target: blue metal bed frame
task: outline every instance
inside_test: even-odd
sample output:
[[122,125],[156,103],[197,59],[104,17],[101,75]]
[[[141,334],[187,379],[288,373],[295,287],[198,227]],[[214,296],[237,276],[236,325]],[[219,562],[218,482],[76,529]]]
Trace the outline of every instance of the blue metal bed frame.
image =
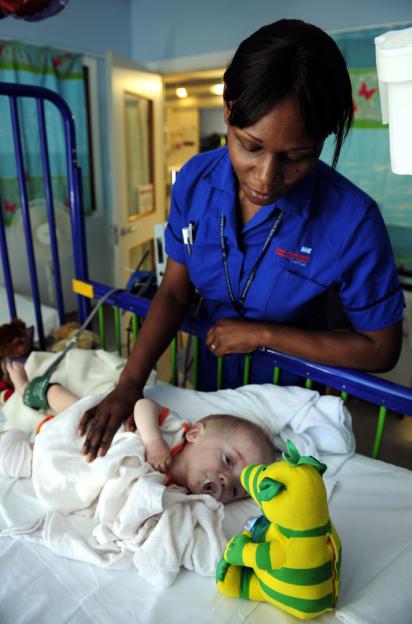
[[[45,197],[48,216],[55,290],[60,324],[64,322],[64,307],[54,211],[44,108],[45,102],[53,103],[60,112],[64,129],[67,169],[68,190],[75,274],[87,279],[87,266],[86,243],[82,202],[81,171],[77,163],[75,129],[71,111],[63,99],[53,91],[43,88],[10,83],[0,83],[0,96],[7,96],[9,101],[20,200],[33,302],[35,316],[40,346],[44,348],[45,340],[41,310],[40,296],[30,221],[30,214],[24,170],[24,161],[18,104],[19,98],[32,98],[36,101]],[[5,285],[7,294],[10,317],[15,319],[16,313],[13,284],[6,239],[4,221],[0,209],[0,251]],[[78,297],[78,311],[81,321],[86,318],[88,310],[88,301],[82,297]]]
[[[49,221],[52,259],[55,281],[56,298],[60,322],[64,323],[64,304],[62,294],[57,237],[55,227],[52,190],[44,113],[44,103],[48,101],[55,105],[61,113],[64,130],[67,161],[67,172],[74,266],[73,288],[77,295],[78,318],[82,323],[88,315],[91,300],[99,300],[108,293],[111,287],[89,279],[87,263],[86,242],[81,187],[81,172],[77,162],[74,124],[70,110],[62,98],[48,89],[0,82],[0,96],[7,96],[9,100],[22,214],[36,322],[38,331],[40,347],[44,346],[45,339],[42,320],[35,258],[30,223],[30,214],[24,174],[24,157],[22,150],[18,105],[18,98],[32,98],[36,100],[46,203]],[[351,395],[375,404],[379,409],[376,433],[371,456],[378,457],[387,411],[389,409],[404,415],[412,416],[412,390],[358,371],[322,365],[288,356],[268,349],[263,349],[245,357],[244,384],[248,381],[251,366],[260,359],[270,359],[274,368],[274,383],[278,383],[282,369],[304,378],[306,387],[310,388],[314,381],[338,390],[344,399]],[[139,323],[146,316],[151,300],[118,290],[108,298],[106,304],[113,307],[117,349],[121,352],[120,323],[120,310],[132,312],[133,338],[137,339]],[[11,319],[16,317],[13,283],[9,259],[4,221],[0,212],[0,253]],[[195,361],[193,383],[195,388],[197,379],[196,353],[198,349],[198,340],[204,340],[208,328],[203,320],[187,318],[180,328],[195,337],[194,356]],[[173,381],[177,383],[176,364],[177,344],[175,338],[172,344],[173,372]],[[99,315],[99,324],[103,349],[104,345],[104,317],[102,309]],[[217,388],[225,386],[218,362]]]

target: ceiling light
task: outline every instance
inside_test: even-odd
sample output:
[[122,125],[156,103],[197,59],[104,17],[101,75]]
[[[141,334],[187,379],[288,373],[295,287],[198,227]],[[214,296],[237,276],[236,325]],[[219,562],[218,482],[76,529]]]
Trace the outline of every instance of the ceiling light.
[[224,84],[222,83],[218,83],[211,86],[210,89],[211,92],[216,95],[223,95],[224,88]]
[[184,98],[188,96],[188,92],[187,92],[186,88],[182,87],[176,89],[176,93],[177,97],[182,98]]

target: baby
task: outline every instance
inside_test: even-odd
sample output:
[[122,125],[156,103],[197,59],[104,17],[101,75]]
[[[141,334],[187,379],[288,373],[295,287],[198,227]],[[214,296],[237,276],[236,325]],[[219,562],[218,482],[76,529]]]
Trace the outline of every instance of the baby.
[[[166,484],[184,487],[191,493],[206,493],[225,503],[249,496],[240,483],[240,473],[247,464],[273,463],[276,451],[269,438],[259,426],[242,418],[228,415],[210,415],[191,425],[166,408],[149,399],[143,398],[135,403],[134,416],[137,430],[143,444],[146,459],[156,470],[166,473]],[[31,475],[31,446],[27,437],[13,430],[5,433],[0,441],[0,473],[14,477]],[[75,404],[80,399],[59,384],[51,384],[47,390],[47,400],[51,409],[58,414]],[[8,371],[16,392],[22,395],[29,381],[23,366],[17,362],[8,365]],[[74,450],[72,461],[79,462],[79,470],[85,470],[86,458],[80,454],[81,440]],[[49,451],[43,441],[47,437],[40,434],[36,446],[42,439],[43,451]],[[99,458],[95,462],[105,462],[113,451],[109,451],[107,456]],[[67,458],[64,439],[60,438],[60,446]],[[121,432],[122,436],[136,436],[136,434]],[[59,427],[57,418],[53,425]],[[89,464],[92,475],[93,464]]]

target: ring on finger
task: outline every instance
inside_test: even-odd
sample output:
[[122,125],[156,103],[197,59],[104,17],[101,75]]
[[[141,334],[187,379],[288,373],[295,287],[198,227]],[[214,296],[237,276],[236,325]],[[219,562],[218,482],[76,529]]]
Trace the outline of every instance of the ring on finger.
[[211,345],[211,350],[214,351],[215,351],[216,347],[216,346],[213,342]]

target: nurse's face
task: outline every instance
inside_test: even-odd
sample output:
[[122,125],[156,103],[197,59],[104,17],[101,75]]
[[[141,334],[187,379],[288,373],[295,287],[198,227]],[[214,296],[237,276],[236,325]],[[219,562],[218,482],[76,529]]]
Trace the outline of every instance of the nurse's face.
[[242,129],[228,124],[228,110],[225,105],[225,121],[227,125],[227,140],[231,160],[239,185],[239,200],[242,208],[254,213],[262,206],[273,202],[288,191],[312,170],[317,161],[321,148],[315,152],[315,141],[307,133],[297,104],[293,98],[285,98],[255,124]]

